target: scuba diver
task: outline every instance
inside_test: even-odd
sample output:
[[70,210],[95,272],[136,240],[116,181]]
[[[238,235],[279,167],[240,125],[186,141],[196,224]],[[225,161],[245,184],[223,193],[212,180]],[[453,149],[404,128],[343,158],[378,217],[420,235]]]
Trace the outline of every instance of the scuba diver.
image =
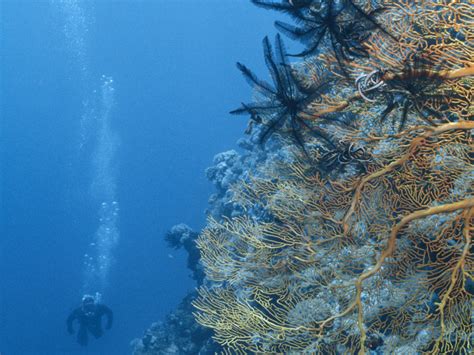
[[77,320],[79,324],[79,329],[77,335],[77,342],[82,346],[86,346],[88,343],[88,330],[97,339],[103,335],[102,324],[102,316],[106,315],[107,321],[105,329],[109,330],[111,328],[113,320],[113,313],[110,308],[102,304],[96,302],[96,299],[90,295],[84,295],[82,299],[82,305],[74,310],[67,319],[67,330],[69,334],[74,334],[73,324],[74,320]]

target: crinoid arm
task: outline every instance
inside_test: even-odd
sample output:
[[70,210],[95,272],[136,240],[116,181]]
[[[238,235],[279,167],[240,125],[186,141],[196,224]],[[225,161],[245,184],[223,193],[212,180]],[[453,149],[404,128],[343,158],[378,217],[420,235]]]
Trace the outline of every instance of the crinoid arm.
[[269,10],[274,10],[278,11],[283,12],[297,19],[301,19],[305,16],[305,12],[309,7],[314,0],[283,0],[279,1],[273,0],[251,0],[253,4],[259,7]]
[[281,21],[276,21],[275,26],[278,30],[287,36],[292,39],[297,40],[304,42],[312,40],[316,35],[319,39],[313,42],[320,42],[323,34],[320,29],[308,26],[309,27],[299,27],[291,25]]
[[375,17],[375,15],[376,15],[386,10],[384,9],[386,8],[381,7],[370,12],[368,12],[364,11],[361,7],[352,0],[344,0],[353,8],[354,8],[358,15],[359,15],[366,20],[374,25],[376,29],[380,30],[382,32],[394,40],[397,41],[399,40],[395,35],[390,32],[381,24],[379,22]]
[[244,77],[249,83],[251,86],[255,86],[258,89],[262,90],[266,93],[271,94],[276,94],[276,93],[272,87],[266,82],[259,79],[258,78],[251,70],[244,65],[238,62],[236,63],[237,67],[242,73]]

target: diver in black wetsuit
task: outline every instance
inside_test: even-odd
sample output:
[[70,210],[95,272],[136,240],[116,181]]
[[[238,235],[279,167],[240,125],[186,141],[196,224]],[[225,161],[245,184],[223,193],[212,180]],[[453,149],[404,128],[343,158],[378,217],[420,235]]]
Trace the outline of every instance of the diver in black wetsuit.
[[77,342],[82,346],[86,346],[88,343],[88,330],[96,338],[101,337],[103,333],[102,326],[102,316],[106,315],[107,321],[105,328],[107,330],[111,328],[113,320],[113,312],[105,305],[96,303],[94,297],[89,295],[85,295],[82,300],[82,305],[72,312],[67,319],[67,329],[70,334],[74,334],[73,324],[74,320],[77,320],[79,324],[79,329],[77,335]]

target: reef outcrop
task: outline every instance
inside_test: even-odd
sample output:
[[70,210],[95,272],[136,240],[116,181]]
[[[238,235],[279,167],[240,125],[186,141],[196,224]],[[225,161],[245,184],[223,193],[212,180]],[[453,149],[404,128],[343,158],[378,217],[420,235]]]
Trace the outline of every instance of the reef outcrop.
[[[177,308],[166,317],[163,321],[154,323],[147,329],[141,338],[134,339],[131,343],[134,355],[183,354],[194,355],[210,355],[222,351],[221,346],[212,339],[213,332],[197,323],[193,314],[195,310],[191,303],[198,297],[197,291],[193,291],[186,295]],[[243,211],[240,206],[232,201],[231,187],[241,180],[248,178],[250,172],[257,171],[256,167],[268,164],[272,161],[281,160],[284,151],[278,142],[270,142],[277,153],[273,154],[262,150],[258,142],[258,131],[248,137],[239,139],[237,145],[242,148],[241,152],[233,150],[217,154],[213,160],[213,165],[206,170],[206,175],[210,182],[215,186],[216,192],[210,196],[207,214],[216,218],[229,217],[241,215]],[[169,247],[176,249],[183,248],[188,254],[187,266],[192,272],[192,277],[200,287],[205,282],[203,266],[200,262],[200,254],[196,243],[199,233],[192,230],[188,225],[182,223],[172,227],[165,235],[165,239]]]
[[167,316],[163,322],[157,322],[152,324],[150,328],[146,330],[142,338],[132,341],[133,354],[138,355],[153,355],[202,354],[213,354],[221,348],[211,339],[212,331],[199,325],[194,319],[193,314],[193,307],[191,303],[196,297],[196,292],[192,292],[185,297],[174,311]]

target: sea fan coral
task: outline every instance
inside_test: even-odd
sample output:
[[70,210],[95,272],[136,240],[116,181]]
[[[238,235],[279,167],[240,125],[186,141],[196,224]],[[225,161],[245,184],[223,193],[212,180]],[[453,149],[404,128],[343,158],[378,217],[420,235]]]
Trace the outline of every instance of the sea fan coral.
[[[474,121],[473,102],[474,49],[468,39],[474,38],[472,28],[473,15],[467,1],[430,0],[426,1],[388,0],[384,2],[383,28],[401,40],[397,42],[379,32],[372,33],[363,46],[369,55],[356,58],[346,67],[354,82],[337,81],[338,85],[312,101],[297,117],[314,125],[323,124],[329,115],[350,117],[354,129],[332,132],[335,150],[326,153],[316,150],[306,152],[322,164],[347,167],[327,176],[296,150],[293,157],[248,173],[246,178],[233,186],[233,201],[242,213],[233,218],[211,219],[197,241],[207,281],[195,303],[197,322],[214,330],[214,339],[230,353],[268,353],[365,354],[372,350],[384,353],[470,354],[473,350],[474,250]],[[253,1],[267,7],[276,6],[296,18],[303,16],[307,2],[284,2]],[[312,68],[319,59],[325,63],[330,56],[321,55],[305,62],[302,67]],[[309,143],[319,137],[308,137]]]
[[255,178],[236,189],[235,201],[249,211],[262,204],[270,218],[267,222],[253,218],[251,213],[236,219],[219,222],[212,219],[198,241],[208,279],[216,282],[213,287],[201,289],[201,296],[195,303],[197,320],[203,325],[214,328],[216,341],[235,350],[258,352],[364,352],[373,337],[391,338],[384,348],[388,354],[413,342],[424,330],[429,329],[425,341],[416,351],[471,349],[471,315],[473,258],[472,245],[474,215],[472,143],[470,132],[474,127],[473,122],[460,122],[395,139],[396,148],[373,156],[379,167],[374,166],[358,180],[330,182],[311,172],[311,166],[301,162],[289,165],[276,182],[273,178]]

